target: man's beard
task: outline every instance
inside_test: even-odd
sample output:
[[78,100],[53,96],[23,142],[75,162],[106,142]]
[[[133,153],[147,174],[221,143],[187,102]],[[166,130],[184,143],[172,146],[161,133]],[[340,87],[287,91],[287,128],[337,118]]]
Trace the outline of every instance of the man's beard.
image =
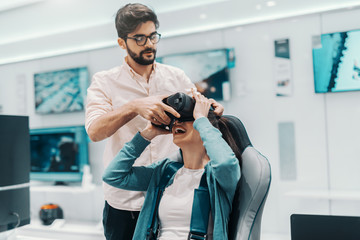
[[[141,65],[148,65],[153,64],[154,61],[156,57],[156,49],[148,48],[144,50],[139,53],[139,57],[137,54],[132,51],[127,47],[127,50],[130,57],[137,63]],[[143,55],[147,52],[152,52],[154,56],[152,59],[145,59]]]

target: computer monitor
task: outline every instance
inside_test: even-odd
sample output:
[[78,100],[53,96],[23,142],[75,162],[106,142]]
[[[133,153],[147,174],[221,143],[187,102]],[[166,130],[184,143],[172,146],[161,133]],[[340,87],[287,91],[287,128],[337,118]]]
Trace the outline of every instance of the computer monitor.
[[86,98],[86,91],[89,81],[89,73],[87,67],[79,67],[77,68],[66,69],[36,73],[34,74],[35,106],[35,112],[39,114],[49,114],[69,112],[82,111],[84,110],[84,102]]
[[68,127],[49,128],[39,129],[31,129],[30,132],[31,160],[31,170],[30,179],[33,180],[53,182],[57,184],[65,184],[69,182],[78,182],[82,181],[83,167],[88,164],[88,138],[84,126],[70,126]]
[[163,56],[156,58],[158,62],[174,66],[182,69],[185,73],[195,85],[198,91],[208,98],[212,98],[219,101],[224,100],[230,100],[231,95],[230,84],[229,69],[235,67],[235,54],[234,49],[215,49],[206,51],[182,53]]
[[30,155],[29,125],[27,116],[20,116],[0,115],[0,232],[6,231],[18,227],[25,225],[30,223],[30,195],[29,191]]
[[360,91],[360,45],[358,44],[360,41],[360,30],[353,30],[353,31],[329,33],[321,35],[321,44],[314,45],[313,54],[314,79],[315,91],[317,93],[337,92],[352,91]]
[[360,217],[352,216],[345,216],[323,215],[292,214],[291,217],[291,240],[356,240],[360,240]]

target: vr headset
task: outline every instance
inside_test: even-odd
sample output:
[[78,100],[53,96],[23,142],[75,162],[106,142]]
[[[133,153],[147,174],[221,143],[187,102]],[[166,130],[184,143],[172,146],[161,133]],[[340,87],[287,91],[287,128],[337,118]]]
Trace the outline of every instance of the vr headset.
[[161,124],[163,125],[152,124],[154,125],[161,128],[171,131],[173,125],[176,119],[177,120],[183,122],[188,121],[192,121],[196,120],[193,117],[193,112],[195,104],[195,100],[190,96],[184,93],[178,92],[168,97],[163,99],[164,103],[170,106],[180,114],[180,118],[176,118],[175,116],[168,112],[165,113],[171,118],[171,121],[169,125]]

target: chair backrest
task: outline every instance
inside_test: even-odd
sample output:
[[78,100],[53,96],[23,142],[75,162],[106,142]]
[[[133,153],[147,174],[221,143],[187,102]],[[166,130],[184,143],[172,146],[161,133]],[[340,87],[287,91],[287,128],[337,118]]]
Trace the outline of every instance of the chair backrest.
[[224,116],[228,121],[230,130],[242,154],[242,163],[241,178],[238,185],[233,202],[233,206],[228,227],[229,240],[259,240],[261,231],[261,222],[264,205],[268,194],[271,181],[271,170],[270,165],[267,159],[253,147],[245,129],[241,121],[235,116],[226,115]]

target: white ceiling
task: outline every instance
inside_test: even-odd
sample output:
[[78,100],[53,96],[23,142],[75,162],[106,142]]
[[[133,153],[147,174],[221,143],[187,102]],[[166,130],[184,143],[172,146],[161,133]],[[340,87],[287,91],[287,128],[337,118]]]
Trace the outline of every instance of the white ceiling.
[[[108,29],[106,41],[111,41],[116,45],[116,34],[113,21],[117,10],[130,1],[116,0],[0,0],[0,53],[3,49],[7,50],[5,58],[0,54],[0,64],[17,61],[19,54],[14,54],[8,50],[14,43],[24,43],[58,36],[85,31],[104,28]],[[178,35],[247,24],[276,19],[349,8],[360,8],[360,0],[238,0],[143,0],[137,1],[152,7],[158,15],[160,22],[160,30],[164,38]],[[92,44],[99,43],[100,40],[93,40]],[[58,41],[58,46],[62,49],[62,42]],[[104,46],[109,43],[102,43],[98,46]]]

